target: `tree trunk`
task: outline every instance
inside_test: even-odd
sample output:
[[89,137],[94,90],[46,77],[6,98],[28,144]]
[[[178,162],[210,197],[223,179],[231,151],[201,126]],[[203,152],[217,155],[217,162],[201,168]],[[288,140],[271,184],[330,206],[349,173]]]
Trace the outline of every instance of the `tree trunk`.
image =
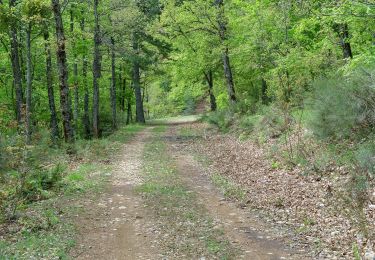
[[[90,138],[91,132],[90,128],[89,107],[89,92],[87,78],[87,74],[88,62],[86,54],[84,54],[82,58],[82,74],[83,78],[84,96],[84,106],[83,123],[82,121],[84,128],[84,135],[86,139]],[[82,17],[80,25],[81,27],[81,31],[83,32],[85,31],[85,27],[84,10],[81,11]]]
[[115,42],[113,37],[111,37],[111,65],[112,75],[110,92],[111,100],[112,120],[112,128],[115,129],[117,128],[117,120],[116,101],[116,81],[115,54]]
[[353,56],[350,42],[349,41],[349,31],[348,26],[345,22],[344,24],[340,24],[339,27],[340,43],[343,53],[343,55],[344,59],[353,58]]
[[56,28],[57,50],[57,60],[59,73],[60,89],[60,103],[61,107],[63,124],[64,136],[66,142],[73,142],[74,138],[73,129],[71,123],[71,107],[69,94],[68,77],[68,72],[65,45],[65,38],[63,25],[61,13],[59,0],[51,0],[53,12],[54,13]]
[[136,33],[133,33],[132,42],[133,40],[133,49],[135,53],[136,57],[134,57],[133,62],[133,84],[135,93],[136,103],[136,122],[139,123],[145,123],[142,95],[141,91],[140,80],[140,67],[138,59],[139,47],[138,43],[138,39]]
[[126,125],[128,125],[132,120],[132,115],[131,102],[130,98],[128,98],[127,103],[127,114]]
[[48,28],[45,28],[44,33],[45,46],[46,62],[46,79],[48,94],[50,113],[50,121],[51,135],[51,139],[53,143],[56,143],[59,138],[59,132],[57,116],[55,102],[53,83],[52,72],[52,57],[50,48]]
[[120,69],[119,80],[121,85],[121,89],[120,104],[121,111],[124,112],[125,110],[125,106],[126,90],[126,77],[122,78],[122,69]]
[[94,0],[94,16],[95,20],[94,35],[94,49],[93,72],[93,134],[95,138],[100,138],[99,119],[99,82],[101,68],[100,59],[100,49],[99,49],[101,42],[100,33],[98,9],[99,0]]
[[223,61],[224,70],[225,76],[227,83],[227,88],[229,99],[232,104],[235,104],[237,100],[235,93],[234,83],[233,78],[232,71],[230,63],[230,59],[228,53],[228,48],[225,48],[222,55]]
[[79,108],[79,101],[78,82],[78,71],[77,56],[75,48],[74,30],[74,20],[73,9],[71,9],[70,12],[70,31],[72,35],[73,38],[72,47],[74,54],[73,72],[74,80],[74,88],[73,86],[74,92],[74,110],[73,114],[74,122],[74,127],[78,132],[78,128]]
[[226,42],[227,38],[227,30],[226,19],[224,9],[224,4],[223,0],[215,0],[215,4],[217,7],[218,11],[217,20],[219,32],[219,37],[223,47],[222,54],[222,58],[224,70],[224,72],[227,84],[227,88],[229,99],[231,103],[231,104],[235,104],[237,100],[235,93],[235,89],[232,71],[229,55],[229,49]]
[[269,99],[267,93],[267,88],[268,88],[266,80],[263,77],[261,80],[262,85],[261,90],[261,99],[263,104],[267,105],[269,101]]
[[[22,108],[23,98],[22,81],[22,77],[19,56],[19,46],[17,34],[17,25],[12,25],[10,29],[10,31],[11,59],[12,67],[14,82],[16,98],[15,103],[16,119],[19,125],[20,124],[22,123]],[[10,0],[9,5],[11,8],[15,6],[16,2],[16,0]]]
[[31,142],[31,137],[32,133],[31,126],[32,101],[32,77],[31,50],[31,34],[32,26],[30,22],[26,30],[26,66],[27,70],[26,81],[26,111],[25,118],[26,140],[26,144],[30,144]]
[[217,108],[216,99],[213,93],[213,75],[212,70],[208,70],[210,71],[207,73],[206,72],[204,73],[206,80],[208,84],[209,90],[210,101],[210,105],[211,111],[216,111]]

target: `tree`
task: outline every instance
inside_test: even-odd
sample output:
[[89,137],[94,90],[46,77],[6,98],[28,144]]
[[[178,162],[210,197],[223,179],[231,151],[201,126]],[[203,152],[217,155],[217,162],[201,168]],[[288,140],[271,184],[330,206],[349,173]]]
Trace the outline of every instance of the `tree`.
[[132,63],[133,69],[132,77],[133,87],[135,92],[136,104],[136,122],[141,123],[145,123],[144,111],[143,106],[143,102],[141,90],[140,75],[139,53],[139,37],[137,34],[137,32],[133,32],[132,39],[132,44],[134,53],[133,64]]
[[74,105],[74,109],[73,113],[74,123],[75,128],[78,128],[79,107],[79,100],[78,79],[78,65],[77,61],[76,44],[76,40],[74,34],[74,15],[75,7],[73,3],[70,8],[70,31],[72,39],[72,50],[74,54],[73,59],[73,77],[74,83],[73,81]]
[[66,142],[74,142],[73,128],[71,122],[71,109],[69,89],[68,82],[68,72],[66,56],[66,51],[64,30],[59,0],[51,0],[53,13],[55,18],[56,39],[57,49],[57,60],[59,73],[60,89],[60,103],[62,114],[63,127],[64,137]]
[[229,48],[226,41],[227,41],[227,19],[225,15],[225,8],[224,1],[222,0],[215,0],[215,5],[217,9],[217,18],[218,32],[219,36],[222,46],[222,55],[224,71],[225,77],[227,82],[227,86],[229,99],[232,104],[236,103],[237,99],[235,93],[234,83],[231,64],[230,63],[229,52]]
[[113,37],[111,37],[111,83],[110,94],[111,100],[112,120],[112,127],[114,130],[117,129],[117,121],[116,98],[116,73],[115,46],[115,41]]
[[53,84],[52,58],[50,42],[49,41],[49,35],[48,28],[44,27],[43,33],[45,44],[46,67],[46,82],[48,94],[49,107],[50,111],[50,122],[51,134],[51,138],[54,143],[56,143],[60,136],[56,109],[55,102],[55,98]]
[[[15,88],[16,98],[16,103],[15,107],[16,117],[18,124],[22,124],[22,109],[23,99],[22,78],[21,69],[19,61],[20,60],[19,55],[18,29],[19,26],[16,18],[10,20],[10,32],[9,32],[11,40],[10,39],[11,46],[10,51],[11,49],[11,58],[13,74]],[[9,3],[10,11],[16,17],[15,13],[15,8],[17,1],[15,0],[10,0]]]
[[[82,119],[82,121],[84,129],[84,135],[87,140],[90,137],[91,133],[90,125],[89,108],[89,91],[88,87],[87,70],[88,67],[87,52],[86,48],[84,48],[82,56],[82,75],[83,79],[84,97],[84,103],[83,105],[84,109],[84,113]],[[85,37],[85,24],[84,7],[82,7],[81,14],[80,28],[81,30],[83,43],[84,43]]]
[[101,75],[101,58],[100,51],[101,39],[100,32],[99,17],[98,10],[99,0],[93,0],[94,16],[94,49],[93,72],[93,134],[95,138],[99,138],[100,134],[99,121],[99,98],[100,100],[99,91],[99,79]]

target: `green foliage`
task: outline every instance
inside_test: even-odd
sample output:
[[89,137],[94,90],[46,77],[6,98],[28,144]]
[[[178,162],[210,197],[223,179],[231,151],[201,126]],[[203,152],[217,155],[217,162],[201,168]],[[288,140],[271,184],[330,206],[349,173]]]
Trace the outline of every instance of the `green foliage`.
[[211,178],[212,182],[223,192],[224,196],[230,199],[233,199],[241,202],[245,199],[246,195],[246,191],[245,191],[240,187],[227,178],[218,174],[215,174],[211,176]]
[[15,227],[15,231],[7,231],[3,240],[0,241],[0,257],[21,259],[40,258],[52,259],[57,258],[66,258],[68,250],[74,245],[74,229],[67,221],[64,214],[69,214],[73,206],[69,203],[65,204],[60,200],[66,200],[72,196],[76,196],[90,190],[95,191],[101,190],[107,179],[110,160],[117,150],[136,133],[144,128],[144,126],[130,125],[119,130],[105,139],[80,141],[74,144],[64,145],[60,147],[51,147],[49,135],[46,131],[39,138],[39,145],[26,147],[17,135],[7,139],[6,152],[7,163],[2,165],[0,180],[0,224],[6,226],[11,224]]
[[232,126],[233,121],[234,117],[233,119],[234,113],[229,110],[219,110],[221,111],[212,112],[203,116],[202,120],[203,120],[218,127],[221,131],[225,132],[229,131],[231,124]]
[[253,131],[259,124],[259,120],[262,118],[258,115],[252,115],[248,116],[246,115],[239,118],[239,128],[244,131],[249,133]]
[[315,134],[321,138],[330,138],[335,140],[339,140],[343,138],[360,138],[370,133],[375,125],[375,120],[373,116],[375,112],[375,90],[373,80],[373,72],[360,73],[360,70],[357,74],[348,78],[337,76],[335,78],[319,80],[314,84],[314,94],[311,103],[312,116],[310,124]]

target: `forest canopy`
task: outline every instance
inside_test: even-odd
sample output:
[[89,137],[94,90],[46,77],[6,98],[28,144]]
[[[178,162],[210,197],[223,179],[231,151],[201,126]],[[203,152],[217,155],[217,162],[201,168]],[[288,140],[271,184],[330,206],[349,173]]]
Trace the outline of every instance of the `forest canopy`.
[[275,103],[284,108],[302,107],[306,94],[313,90],[315,81],[322,78],[335,77],[334,72],[348,77],[359,70],[372,71],[375,61],[374,3],[370,1],[303,1],[283,0],[279,1],[203,0],[186,1],[176,0],[96,0],[92,1],[2,0],[0,12],[1,66],[0,74],[1,128],[2,133],[24,133],[27,143],[32,142],[34,135],[44,128],[50,128],[53,143],[63,136],[68,143],[80,138],[100,137],[104,132],[116,128],[119,123],[133,121],[144,123],[145,119],[193,112],[196,103],[206,99],[211,110],[239,109],[241,113],[254,113],[260,106]]

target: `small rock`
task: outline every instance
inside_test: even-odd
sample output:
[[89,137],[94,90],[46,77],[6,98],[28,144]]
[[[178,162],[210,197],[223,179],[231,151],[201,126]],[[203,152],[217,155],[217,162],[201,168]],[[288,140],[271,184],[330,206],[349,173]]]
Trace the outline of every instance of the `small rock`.
[[365,253],[364,260],[375,260],[375,253],[373,251],[369,251]]

